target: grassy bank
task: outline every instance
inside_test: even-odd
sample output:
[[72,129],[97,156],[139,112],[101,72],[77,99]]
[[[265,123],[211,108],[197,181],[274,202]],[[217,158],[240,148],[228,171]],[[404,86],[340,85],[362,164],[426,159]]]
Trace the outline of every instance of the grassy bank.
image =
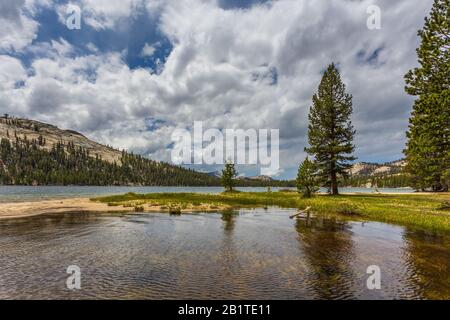
[[407,195],[403,194],[394,195],[366,194],[331,196],[320,195],[309,199],[304,199],[294,192],[281,192],[259,193],[239,192],[235,193],[209,194],[187,193],[177,193],[129,194],[96,198],[91,200],[107,203],[111,206],[123,206],[127,207],[134,206],[138,212],[147,209],[155,208],[174,213],[178,213],[190,211],[209,211],[231,209],[236,208],[277,206],[282,207],[303,209],[310,205],[315,214],[336,214],[355,219],[364,219],[394,223],[436,231],[450,232],[450,212],[449,208],[450,194]]

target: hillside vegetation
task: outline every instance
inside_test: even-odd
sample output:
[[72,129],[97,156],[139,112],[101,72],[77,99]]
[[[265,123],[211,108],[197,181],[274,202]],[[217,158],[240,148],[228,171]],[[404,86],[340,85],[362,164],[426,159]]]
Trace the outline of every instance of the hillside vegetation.
[[[32,120],[3,117],[0,121],[0,184],[7,185],[96,185],[101,186],[112,185],[169,186],[220,186],[220,178],[164,162],[155,161],[139,155],[117,150],[90,140],[81,134],[70,130],[63,130],[51,125]],[[287,186],[291,183],[287,181],[242,179],[236,182],[238,186]]]

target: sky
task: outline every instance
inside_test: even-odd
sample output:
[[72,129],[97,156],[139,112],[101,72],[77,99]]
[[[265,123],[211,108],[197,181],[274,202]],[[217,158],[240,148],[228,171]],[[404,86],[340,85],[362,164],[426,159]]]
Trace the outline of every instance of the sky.
[[[417,65],[416,49],[420,43],[417,34],[432,6],[432,0],[281,0],[277,1],[249,0],[83,0],[76,1],[43,0],[0,0],[0,112],[50,123],[66,129],[77,130],[93,140],[144,155],[153,159],[170,162],[173,143],[171,136],[176,128],[192,129],[195,121],[202,121],[205,128],[264,129],[280,129],[280,169],[273,173],[276,178],[293,178],[301,161],[305,158],[304,148],[307,144],[308,114],[312,97],[327,66],[333,62],[338,66],[349,93],[353,95],[353,109],[352,122],[356,130],[355,140],[357,161],[386,162],[402,158],[408,121],[414,99],[404,92],[404,74]],[[69,29],[67,22],[73,12],[67,10],[69,4],[81,8],[80,29]],[[380,8],[380,29],[370,29],[366,24],[372,13],[367,11],[372,4]],[[239,173],[249,176],[258,175],[258,166],[238,166]],[[213,171],[221,167],[198,165],[192,168],[203,171]]]

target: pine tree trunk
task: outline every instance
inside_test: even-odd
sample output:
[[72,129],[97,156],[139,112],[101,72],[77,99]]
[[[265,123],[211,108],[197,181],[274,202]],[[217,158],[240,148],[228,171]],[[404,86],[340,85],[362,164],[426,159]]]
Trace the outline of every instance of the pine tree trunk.
[[335,163],[333,161],[331,164],[331,194],[334,195],[338,195],[338,191],[337,176],[335,167]]
[[337,195],[339,194],[338,191],[337,177],[335,172],[332,172],[331,177],[331,194],[333,195]]

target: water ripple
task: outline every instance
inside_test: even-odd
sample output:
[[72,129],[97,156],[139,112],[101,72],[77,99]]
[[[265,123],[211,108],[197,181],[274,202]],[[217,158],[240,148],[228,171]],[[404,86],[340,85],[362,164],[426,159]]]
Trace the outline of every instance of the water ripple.
[[[70,214],[36,217],[0,223],[0,299],[50,299],[270,299],[357,299],[450,298],[449,237],[419,233],[402,228],[379,223],[359,223],[316,217],[294,220],[287,218],[293,211],[274,208],[267,210],[241,210],[238,215],[220,214],[194,214],[175,217],[164,214],[122,215]],[[82,290],[70,292],[65,286],[68,275],[65,269],[70,265],[78,265],[82,272]],[[382,290],[368,290],[366,286],[367,277],[366,268],[371,264],[379,265],[382,271]]]

